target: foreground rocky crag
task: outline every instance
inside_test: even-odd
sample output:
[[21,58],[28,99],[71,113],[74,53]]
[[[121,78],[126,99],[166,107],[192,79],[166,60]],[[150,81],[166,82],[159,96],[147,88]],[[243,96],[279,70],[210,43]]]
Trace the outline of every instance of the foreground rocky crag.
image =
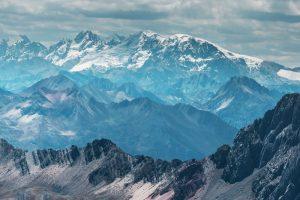
[[183,161],[177,160],[165,161],[145,156],[132,156],[124,152],[109,140],[96,140],[82,148],[75,146],[62,150],[39,150],[32,152],[25,151],[14,147],[4,140],[0,140],[0,195],[1,199],[13,198],[18,199],[115,199],[201,199],[284,199],[289,200],[300,199],[300,135],[300,94],[290,94],[283,97],[274,109],[267,112],[263,118],[257,120],[251,125],[240,130],[234,141],[233,146],[223,145],[212,155],[200,161],[195,160]]
[[33,198],[44,197],[73,199],[74,197],[91,199],[96,198],[106,198],[127,199],[132,198],[139,199],[143,199],[149,196],[157,197],[163,195],[172,196],[176,199],[182,199],[192,196],[205,182],[203,174],[203,161],[198,161],[194,160],[183,162],[179,160],[165,161],[145,156],[132,156],[125,153],[109,140],[101,139],[88,144],[83,148],[79,148],[75,146],[62,150],[54,150],[52,149],[29,152],[17,149],[4,140],[0,141],[1,164],[0,185],[0,197],[5,198],[11,197],[28,199]]
[[224,171],[223,176],[224,180],[233,183],[240,181],[252,174],[255,169],[261,169],[259,174],[253,183],[252,189],[258,199],[299,199],[300,197],[300,136],[300,94],[291,94],[283,97],[274,109],[267,112],[262,119],[258,119],[251,125],[241,130],[235,139],[234,144],[228,156],[228,163]]

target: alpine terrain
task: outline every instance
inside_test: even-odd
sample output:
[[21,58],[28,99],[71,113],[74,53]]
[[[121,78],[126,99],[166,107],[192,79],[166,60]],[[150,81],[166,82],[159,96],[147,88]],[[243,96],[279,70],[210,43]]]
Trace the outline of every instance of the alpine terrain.
[[105,139],[95,140],[82,147],[72,146],[66,149],[58,150],[51,149],[28,151],[16,148],[3,139],[0,142],[0,198],[5,199],[15,198],[20,199],[32,199],[36,198],[49,199],[176,199],[262,199],[300,199],[300,161],[300,94],[287,94],[277,104],[275,108],[266,112],[263,118],[255,120],[254,123],[240,130],[237,135],[232,146],[223,145],[213,154],[201,160],[194,160],[184,161],[176,160],[166,161],[145,156],[134,156],[127,154],[110,141]]

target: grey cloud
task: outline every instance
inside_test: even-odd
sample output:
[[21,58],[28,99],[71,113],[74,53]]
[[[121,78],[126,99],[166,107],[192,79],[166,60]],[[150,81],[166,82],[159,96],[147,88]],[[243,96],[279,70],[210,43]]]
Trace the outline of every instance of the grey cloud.
[[300,15],[292,15],[283,13],[275,12],[254,11],[253,11],[244,11],[242,14],[243,17],[260,21],[269,21],[278,22],[295,23],[300,23]]
[[79,13],[80,13],[87,17],[98,18],[107,18],[116,19],[135,20],[153,20],[162,19],[168,17],[168,13],[167,12],[163,12],[147,10],[125,10],[105,11],[100,11],[102,10],[97,11],[79,10],[78,9]]

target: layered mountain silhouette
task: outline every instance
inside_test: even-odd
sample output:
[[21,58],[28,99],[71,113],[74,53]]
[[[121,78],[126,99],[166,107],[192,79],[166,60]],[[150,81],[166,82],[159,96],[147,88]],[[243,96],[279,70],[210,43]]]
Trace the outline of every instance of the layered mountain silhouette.
[[[23,91],[16,99],[0,109],[1,137],[8,139],[19,147],[25,147],[30,149],[41,148],[59,148],[73,144],[82,145],[96,138],[107,138],[112,140],[122,148],[132,154],[141,154],[150,155],[156,158],[170,159],[176,157],[181,159],[200,158],[213,152],[216,147],[223,143],[229,143],[234,136],[235,129],[210,112],[199,110],[186,104],[166,105],[153,101],[157,99],[151,93],[136,89],[133,84],[125,84],[115,88],[107,81],[103,79],[95,81],[101,86],[97,87],[94,80],[93,85],[80,87],[68,77],[60,74],[40,81]],[[103,93],[110,91],[110,98],[122,91],[125,96],[133,96],[137,98],[122,101],[118,103],[103,102],[92,92],[91,87]],[[152,100],[146,97],[139,97],[140,94],[145,94],[154,99]]]
[[232,146],[223,145],[212,155],[201,160],[180,161],[180,160],[165,161],[145,156],[132,156],[124,152],[113,143],[107,139],[95,140],[82,147],[72,146],[66,149],[58,150],[49,149],[45,150],[37,150],[31,152],[16,148],[4,140],[0,140],[0,164],[1,168],[0,193],[0,198],[35,198],[68,199],[80,198],[95,199],[229,199],[299,199],[300,195],[299,173],[300,169],[299,161],[300,149],[299,143],[300,117],[300,94],[287,94],[277,104],[275,108],[266,112],[263,118],[255,120],[255,122],[239,131]]
[[[0,87],[8,91],[19,93],[43,79],[62,74],[72,80],[80,89],[84,90],[97,101],[107,104],[113,102],[119,103],[124,100],[132,100],[136,98],[145,97],[159,103],[174,105],[179,103],[188,104],[202,110],[207,109],[215,113],[232,126],[240,128],[246,125],[273,106],[281,96],[277,94],[300,92],[299,75],[297,68],[291,69],[276,63],[232,52],[204,39],[183,34],[164,35],[150,31],[143,31],[125,36],[119,35],[104,37],[90,31],[82,31],[72,38],[61,40],[48,47],[38,42],[32,41],[27,36],[21,36],[16,42],[4,40],[0,41]],[[267,90],[271,91],[271,96],[268,92],[261,95],[267,98],[253,101],[254,96],[262,92],[261,87],[248,87],[251,83],[242,78],[236,84],[246,85],[255,95],[245,94],[245,91],[241,91],[240,100],[236,97],[234,102],[225,109],[218,109],[222,101],[231,100],[218,96],[226,87],[230,87],[230,82],[235,81],[236,77],[247,77],[252,79]],[[232,90],[237,89],[232,86]]]

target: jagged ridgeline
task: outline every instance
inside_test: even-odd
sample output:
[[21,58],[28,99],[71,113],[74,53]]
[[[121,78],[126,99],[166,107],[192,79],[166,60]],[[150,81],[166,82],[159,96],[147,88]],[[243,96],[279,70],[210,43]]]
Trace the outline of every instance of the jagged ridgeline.
[[300,106],[300,94],[287,94],[277,104],[275,108],[265,113],[263,118],[255,120],[255,122],[239,131],[232,146],[223,145],[214,154],[201,160],[182,161],[178,160],[166,161],[145,156],[133,156],[124,152],[110,141],[105,139],[95,140],[83,147],[72,146],[63,150],[38,150],[31,152],[15,148],[4,140],[0,140],[0,198],[5,199],[13,198],[30,199],[40,198],[57,199],[173,199],[179,200],[188,199],[259,199],[270,200],[279,199],[294,200],[300,198]]

